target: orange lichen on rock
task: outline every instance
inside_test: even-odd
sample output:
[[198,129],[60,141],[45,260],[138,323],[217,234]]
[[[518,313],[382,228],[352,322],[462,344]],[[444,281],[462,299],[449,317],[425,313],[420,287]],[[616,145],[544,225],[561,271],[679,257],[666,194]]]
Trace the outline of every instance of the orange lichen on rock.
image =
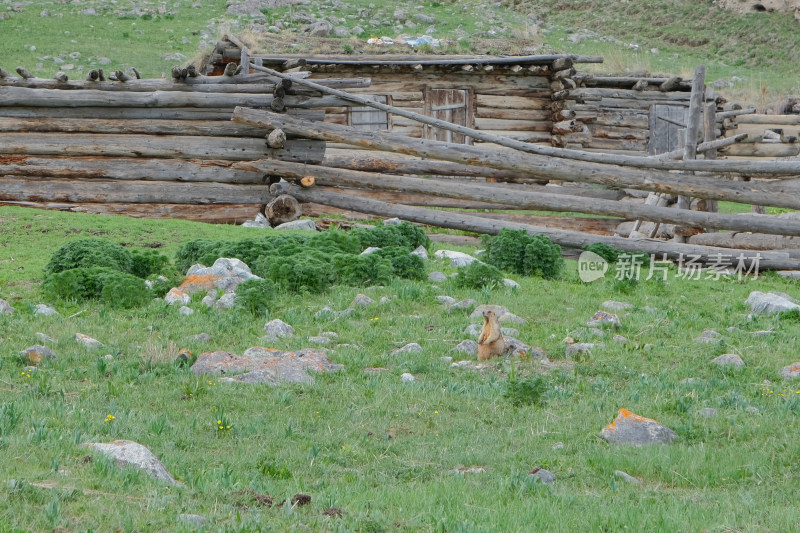
[[605,427],[612,432],[616,430],[616,426],[618,421],[622,419],[630,419],[631,422],[657,422],[656,420],[647,418],[633,413],[625,408],[621,408],[618,412],[618,417]]
[[215,286],[215,282],[221,278],[211,275],[213,274],[208,274],[204,275],[192,275],[185,278],[178,288],[181,291],[190,294],[194,292],[207,291],[213,289]]

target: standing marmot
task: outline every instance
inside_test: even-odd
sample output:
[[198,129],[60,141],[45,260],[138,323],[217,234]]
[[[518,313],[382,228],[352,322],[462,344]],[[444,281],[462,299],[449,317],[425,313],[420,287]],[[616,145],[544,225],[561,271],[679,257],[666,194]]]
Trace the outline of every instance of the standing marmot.
[[478,360],[482,361],[487,360],[493,357],[500,356],[505,352],[505,341],[502,335],[498,318],[493,311],[489,310],[483,313],[484,321],[484,325],[478,340]]

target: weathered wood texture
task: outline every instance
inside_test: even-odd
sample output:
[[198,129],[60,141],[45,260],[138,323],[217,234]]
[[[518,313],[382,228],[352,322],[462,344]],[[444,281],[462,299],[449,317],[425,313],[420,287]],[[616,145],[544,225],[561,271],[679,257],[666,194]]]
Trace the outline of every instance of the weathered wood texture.
[[100,203],[93,204],[73,203],[51,203],[0,201],[0,205],[11,205],[41,209],[108,215],[123,215],[137,218],[160,219],[182,219],[200,222],[220,224],[240,224],[247,220],[252,220],[259,211],[260,206],[252,204],[225,204],[203,205],[169,204],[164,203],[150,204],[144,203],[138,204]]

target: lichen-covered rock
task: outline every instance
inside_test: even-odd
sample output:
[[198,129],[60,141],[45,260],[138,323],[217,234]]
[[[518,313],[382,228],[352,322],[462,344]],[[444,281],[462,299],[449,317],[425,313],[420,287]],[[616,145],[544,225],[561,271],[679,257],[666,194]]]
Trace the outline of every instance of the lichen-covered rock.
[[103,345],[101,342],[82,333],[76,333],[75,338],[76,342],[89,349],[94,349],[102,347]]
[[14,309],[7,301],[0,299],[0,314],[9,314],[9,315],[13,314],[14,310]]
[[615,420],[601,430],[600,437],[610,443],[617,444],[626,444],[637,446],[652,444],[668,444],[678,437],[675,432],[654,420],[637,415],[626,409],[620,409]]
[[409,343],[404,346],[391,352],[393,356],[394,355],[406,353],[418,353],[422,351],[422,347],[416,343]]
[[264,329],[266,334],[263,339],[273,343],[279,339],[291,337],[294,335],[294,328],[288,324],[279,319],[273,319],[265,324]]
[[359,293],[354,299],[351,304],[351,307],[365,307],[370,305],[374,303],[374,300],[367,296],[363,294]]
[[173,288],[164,296],[164,300],[170,305],[173,305],[177,303],[184,305],[191,303],[191,297],[187,294],[177,288]]
[[27,348],[20,353],[26,361],[33,365],[38,365],[47,360],[52,360],[57,358],[56,354],[48,347],[41,345],[34,345]]
[[745,363],[739,355],[735,354],[723,354],[711,360],[711,363],[722,366],[729,366],[744,367]]
[[178,485],[177,481],[173,477],[166,468],[148,448],[136,442],[127,440],[116,440],[108,443],[89,443],[85,445],[89,449],[98,451],[114,459],[116,464],[121,467],[129,466],[133,466],[143,471],[152,477],[160,481],[173,485]]
[[695,339],[695,342],[702,343],[720,343],[722,339],[722,335],[712,329],[705,329],[700,336]]
[[554,484],[555,480],[555,475],[551,472],[545,469],[540,468],[536,467],[529,475],[538,482],[548,485]]
[[505,345],[505,354],[508,355],[526,358],[532,351],[532,347],[513,337],[507,336],[504,335]]
[[785,379],[792,379],[800,377],[800,362],[797,362],[790,365],[784,367],[779,371],[779,375]]
[[565,350],[565,357],[568,358],[574,357],[580,354],[591,354],[591,350],[595,348],[596,344],[590,343],[572,343],[567,346]]
[[233,292],[226,293],[215,302],[214,305],[217,309],[230,309],[234,307],[235,303],[236,294]]
[[744,303],[749,305],[752,312],[758,314],[773,314],[788,311],[795,309],[800,309],[800,306],[785,295],[773,292],[765,293],[757,291],[752,291]]
[[453,350],[465,353],[468,355],[476,355],[478,350],[478,345],[476,341],[472,340],[464,340],[456,346]]
[[36,332],[35,335],[37,339],[44,343],[54,343],[57,341],[56,340],[43,333],[39,332]]
[[203,274],[196,274],[188,275],[177,288],[182,293],[189,294],[204,291],[208,291],[215,288],[215,283],[219,278],[210,273]]
[[253,347],[244,352],[243,356],[221,351],[202,353],[191,368],[192,373],[198,374],[234,375],[233,380],[245,383],[262,383],[277,384],[283,382],[296,382],[311,383],[314,379],[307,373],[310,371],[319,373],[340,371],[345,367],[332,363],[324,352],[313,349],[304,349],[297,352],[286,352],[263,347]]
[[213,307],[217,300],[217,289],[211,289],[202,300],[201,303],[207,307]]
[[616,328],[620,327],[621,323],[617,315],[603,311],[597,311],[586,324],[589,327],[606,327],[610,326]]

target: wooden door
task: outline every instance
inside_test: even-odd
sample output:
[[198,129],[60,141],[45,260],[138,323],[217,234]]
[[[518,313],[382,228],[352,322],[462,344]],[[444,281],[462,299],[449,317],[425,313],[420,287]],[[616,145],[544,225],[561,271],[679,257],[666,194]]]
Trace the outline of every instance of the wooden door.
[[649,125],[650,133],[648,148],[649,155],[657,155],[682,148],[685,135],[685,129],[688,117],[688,108],[683,106],[659,105],[653,105],[650,109]]
[[[464,89],[426,89],[425,94],[425,111],[428,116],[458,125],[472,127],[473,120],[470,90]],[[472,140],[464,135],[425,125],[425,138],[457,144],[472,144]]]

